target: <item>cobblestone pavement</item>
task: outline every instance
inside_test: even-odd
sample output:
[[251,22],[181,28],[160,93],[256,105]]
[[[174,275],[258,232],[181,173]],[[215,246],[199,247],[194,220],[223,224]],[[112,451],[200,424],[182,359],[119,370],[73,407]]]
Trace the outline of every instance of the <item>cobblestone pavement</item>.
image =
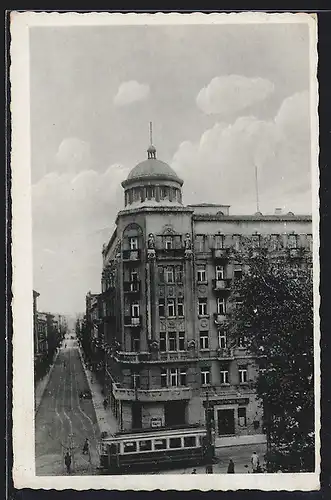
[[[99,433],[95,412],[91,400],[80,400],[79,393],[89,388],[76,344],[76,340],[65,340],[66,347],[61,347],[35,419],[35,439],[36,475],[60,475],[65,474],[64,459],[65,452],[70,448],[72,456],[72,474],[83,475],[96,474],[99,463],[97,444]],[[82,447],[86,436],[90,441],[90,455],[82,455]]]

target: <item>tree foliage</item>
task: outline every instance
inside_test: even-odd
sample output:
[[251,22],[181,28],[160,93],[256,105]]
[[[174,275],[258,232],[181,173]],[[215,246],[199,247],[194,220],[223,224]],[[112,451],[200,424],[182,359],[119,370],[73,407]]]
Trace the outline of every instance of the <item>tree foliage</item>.
[[312,278],[309,269],[295,268],[288,262],[278,266],[261,256],[249,263],[248,270],[237,283],[231,300],[233,304],[229,330],[234,338],[245,337],[248,348],[255,357],[260,368],[256,386],[257,394],[263,405],[265,427],[268,439],[267,461],[271,470],[281,469],[292,471],[310,471],[314,469],[314,385],[313,376],[314,366],[313,343],[313,301]]

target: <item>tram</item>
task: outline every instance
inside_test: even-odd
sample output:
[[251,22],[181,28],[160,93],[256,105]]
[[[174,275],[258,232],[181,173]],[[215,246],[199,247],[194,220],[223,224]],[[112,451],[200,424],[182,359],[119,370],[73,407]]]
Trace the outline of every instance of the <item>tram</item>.
[[117,433],[116,435],[102,439],[99,446],[100,462],[100,467],[104,473],[110,473],[114,474],[123,473],[128,473],[141,470],[145,471],[151,471],[156,468],[178,467],[186,465],[197,465],[206,463],[206,451],[207,447],[206,438],[206,429],[201,427],[168,428],[148,429],[143,429],[135,431]]

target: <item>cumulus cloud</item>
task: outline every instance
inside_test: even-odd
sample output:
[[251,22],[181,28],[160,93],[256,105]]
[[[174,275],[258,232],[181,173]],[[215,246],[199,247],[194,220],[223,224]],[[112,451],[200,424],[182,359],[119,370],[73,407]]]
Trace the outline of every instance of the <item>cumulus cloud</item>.
[[286,209],[301,212],[311,212],[310,191],[310,151],[309,106],[308,93],[304,92],[285,99],[273,120],[267,121],[251,116],[237,118],[232,124],[218,123],[204,133],[197,142],[186,141],[180,145],[171,164],[184,180],[184,198],[186,203],[197,203],[207,201],[217,203],[227,203],[232,205],[232,213],[252,212],[256,209],[255,180],[255,167],[258,172],[260,207],[264,212],[271,212],[275,207],[282,206]]
[[74,137],[70,137],[62,140],[58,148],[56,155],[56,162],[58,170],[64,172],[77,172],[89,168],[91,161],[90,144],[78,138]]
[[250,78],[238,75],[229,75],[227,76],[219,76],[212,79],[209,84],[201,89],[197,96],[196,102],[199,108],[206,114],[217,114],[226,116],[237,113],[251,106],[256,103],[265,99],[274,91],[274,84],[268,80],[261,78]]
[[124,82],[120,85],[116,94],[114,98],[114,104],[119,107],[128,105],[134,102],[139,101],[145,100],[149,96],[150,90],[149,85],[140,83],[135,80],[131,81]]
[[41,304],[46,303],[48,309],[70,313],[84,309],[84,297],[89,289],[99,292],[102,262],[101,257],[102,244],[108,240],[112,233],[115,218],[118,211],[123,205],[124,194],[120,183],[128,175],[128,170],[121,165],[110,165],[104,173],[98,173],[92,170],[87,170],[77,173],[50,173],[32,186],[34,277],[34,285],[42,295]]

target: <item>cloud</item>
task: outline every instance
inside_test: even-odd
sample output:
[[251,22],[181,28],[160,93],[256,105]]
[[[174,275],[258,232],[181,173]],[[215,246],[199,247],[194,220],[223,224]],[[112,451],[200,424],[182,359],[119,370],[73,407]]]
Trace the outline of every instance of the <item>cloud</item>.
[[209,84],[201,89],[197,96],[196,101],[199,108],[206,114],[217,114],[225,116],[235,114],[251,106],[256,103],[265,99],[274,91],[274,84],[268,80],[261,78],[248,78],[244,76],[236,75],[231,75],[227,76],[219,76],[212,79]]
[[150,92],[149,85],[140,83],[134,80],[132,81],[123,82],[119,87],[117,93],[114,98],[114,104],[119,107],[128,105],[134,102],[145,100],[149,96]]
[[253,116],[239,117],[230,125],[220,122],[204,132],[197,142],[186,141],[180,145],[173,158],[172,166],[184,180],[184,203],[196,203],[203,202],[226,203],[232,205],[232,213],[252,213],[256,210],[255,177],[255,166],[258,172],[260,207],[264,213],[273,211],[276,206],[283,206],[290,211],[301,212],[311,212],[310,191],[310,155],[309,100],[307,91],[286,98],[272,121],[260,120]]
[[90,147],[89,143],[85,142],[78,138],[74,137],[70,137],[62,140],[59,146],[58,150],[56,154],[56,164],[58,171],[63,172],[77,172],[83,170],[88,169],[91,163],[91,158]]

